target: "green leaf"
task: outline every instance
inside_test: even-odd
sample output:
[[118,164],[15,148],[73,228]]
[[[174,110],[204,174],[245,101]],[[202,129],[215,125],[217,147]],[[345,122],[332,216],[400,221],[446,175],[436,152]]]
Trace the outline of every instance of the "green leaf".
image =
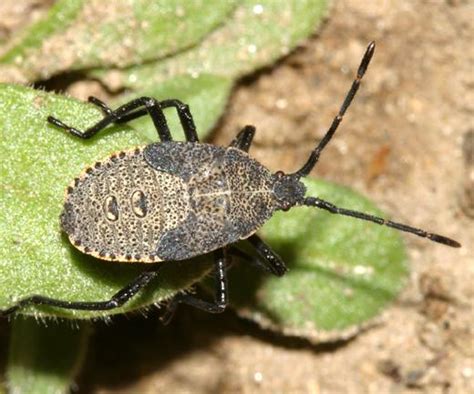
[[182,50],[195,44],[223,21],[235,6],[235,0],[199,0],[195,1],[167,0],[154,1],[146,0],[118,0],[105,4],[101,1],[93,0],[61,0],[54,5],[45,19],[30,27],[23,39],[2,56],[0,62],[12,66],[0,68],[0,72],[12,76],[16,72],[16,80],[31,81],[40,78],[44,79],[66,70],[73,70],[112,66],[123,67],[165,57]]
[[0,59],[0,63],[14,63],[19,61],[28,51],[37,50],[47,39],[56,34],[62,34],[65,28],[65,25],[76,18],[84,5],[85,0],[59,0],[50,8],[46,18],[41,20],[30,27],[20,39],[15,41],[15,45],[11,47],[8,51],[1,55]]
[[[400,236],[395,230],[359,220],[329,213],[312,207],[299,207],[287,212],[279,212],[261,229],[260,234],[284,260],[289,268],[289,272],[280,278],[257,272],[254,267],[241,263],[232,270],[230,277],[231,302],[240,313],[255,320],[262,325],[289,334],[306,337],[315,342],[340,339],[353,335],[372,318],[383,310],[397,295],[405,283],[408,272],[405,252]],[[307,194],[333,202],[335,205],[378,215],[382,214],[371,202],[346,188],[308,178],[305,182],[308,189]]]
[[[17,300],[34,293],[65,300],[86,301],[107,300],[145,268],[141,265],[108,263],[80,253],[71,246],[59,228],[59,215],[62,209],[64,190],[70,182],[85,166],[105,157],[112,152],[137,145],[149,143],[149,139],[127,127],[117,127],[99,134],[90,140],[80,140],[46,124],[47,115],[52,115],[80,129],[91,125],[102,117],[101,112],[92,106],[72,99],[19,86],[0,84],[0,153],[2,158],[0,169],[0,310],[10,306]],[[177,263],[166,263],[159,278],[145,291],[121,308],[106,313],[117,313],[133,310],[169,297],[177,291],[190,286],[207,272],[210,264],[204,260]],[[81,318],[104,315],[105,312],[70,311],[43,307],[30,307],[24,313]]]
[[[125,87],[135,92],[120,99],[121,103],[137,94],[161,98],[163,90],[176,92],[171,97],[179,98],[191,105],[199,129],[208,130],[215,124],[222,112],[231,87],[232,81],[258,68],[271,63],[281,56],[286,54],[317,27],[326,13],[327,0],[260,1],[247,0],[241,2],[230,18],[197,45],[187,50],[164,59],[130,67],[123,70],[113,70],[109,75],[105,69],[92,71],[89,75],[104,79],[107,85],[109,77],[113,80],[112,85]],[[186,93],[199,88],[201,98],[196,104],[187,100]],[[170,124],[175,130],[178,123],[176,117]],[[181,89],[182,83],[192,85]],[[212,111],[210,107],[220,109]]]
[[[203,73],[224,76],[231,78],[237,78],[258,68],[271,63],[287,53],[292,49],[304,38],[311,34],[321,22],[327,11],[327,0],[291,0],[287,1],[263,0],[246,0],[241,2],[232,15],[222,26],[214,31],[199,44],[195,47],[166,59],[148,64],[135,66],[123,71],[120,75],[124,86],[136,90],[145,89],[152,84],[158,84],[171,77],[178,75],[190,75],[195,77]],[[102,75],[101,71],[94,75]],[[119,77],[115,72],[114,77]]]
[[85,323],[75,322],[75,327],[71,327],[71,322],[62,322],[50,321],[47,326],[32,318],[14,319],[12,330],[7,368],[7,384],[11,393],[25,393],[32,394],[53,393],[57,394],[68,393],[73,380],[80,368],[86,352],[90,329]]

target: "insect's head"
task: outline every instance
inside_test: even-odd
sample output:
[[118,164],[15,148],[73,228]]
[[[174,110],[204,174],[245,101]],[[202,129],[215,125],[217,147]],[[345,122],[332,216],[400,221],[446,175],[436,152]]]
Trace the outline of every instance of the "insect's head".
[[274,175],[273,192],[278,205],[278,209],[286,211],[296,205],[301,205],[304,200],[306,189],[305,185],[299,180],[299,177],[292,174],[286,174],[281,171],[277,171]]

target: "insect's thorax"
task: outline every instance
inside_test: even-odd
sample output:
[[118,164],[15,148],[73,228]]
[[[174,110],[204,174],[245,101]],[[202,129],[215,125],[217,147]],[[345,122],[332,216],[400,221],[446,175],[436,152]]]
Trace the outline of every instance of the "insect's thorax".
[[84,252],[108,260],[149,262],[165,260],[178,260],[206,253],[250,235],[268,219],[273,212],[271,189],[271,175],[265,168],[242,152],[232,148],[227,149],[205,144],[173,143],[155,144],[113,156],[85,170],[68,189],[64,210],[61,216],[62,227],[76,246]]
[[145,150],[145,160],[154,168],[177,176],[184,181],[187,187],[190,209],[184,222],[164,235],[157,250],[159,255],[169,259],[180,259],[208,252],[247,237],[257,230],[272,214],[274,210],[272,196],[272,177],[269,171],[242,151],[232,148],[222,148],[207,144],[187,143],[163,143],[149,145]]

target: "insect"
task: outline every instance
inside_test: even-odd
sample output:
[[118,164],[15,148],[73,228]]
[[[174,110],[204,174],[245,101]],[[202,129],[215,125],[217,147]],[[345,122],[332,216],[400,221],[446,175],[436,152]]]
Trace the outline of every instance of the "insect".
[[[171,318],[178,304],[185,303],[212,313],[223,312],[228,301],[226,270],[229,255],[235,251],[234,243],[245,239],[254,247],[261,260],[259,264],[274,275],[283,276],[287,270],[284,262],[255,232],[278,210],[286,211],[295,206],[309,206],[394,228],[452,247],[460,247],[459,243],[449,238],[406,225],[352,210],[338,207],[317,197],[304,195],[306,191],[301,179],[307,176],[317,163],[322,152],[333,136],[358,90],[375,50],[375,43],[371,42],[366,49],[355,78],[338,113],[323,138],[312,151],[303,166],[294,173],[272,172],[247,154],[256,130],[253,126],[245,126],[228,147],[219,147],[199,142],[194,122],[188,106],[175,99],[161,101],[148,97],[137,98],[113,111],[96,97],[88,99],[105,113],[103,119],[85,131],[80,131],[51,116],[47,119],[49,123],[77,137],[87,139],[114,123],[124,123],[145,115],[150,115],[161,141],[115,154],[86,168],[67,188],[63,211],[60,218],[62,228],[77,249],[100,259],[120,262],[153,263],[130,283],[106,301],[88,302],[59,300],[37,295],[24,298],[8,309],[0,311],[0,315],[8,315],[28,305],[48,305],[61,308],[99,311],[116,308],[128,301],[158,275],[163,261],[178,261],[210,253],[214,254],[216,287],[214,301],[206,301],[189,294],[178,294],[170,302],[162,319],[166,322]],[[187,142],[173,142],[163,111],[171,107],[177,111]]]

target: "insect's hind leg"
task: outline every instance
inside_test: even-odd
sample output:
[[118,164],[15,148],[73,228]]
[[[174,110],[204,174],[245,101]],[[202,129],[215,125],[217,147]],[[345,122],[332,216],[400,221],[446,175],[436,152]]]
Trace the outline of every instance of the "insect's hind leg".
[[194,307],[210,313],[220,313],[224,311],[228,303],[227,276],[226,270],[227,266],[227,252],[226,248],[221,248],[214,252],[215,260],[214,274],[216,283],[215,294],[213,302],[206,301],[189,294],[178,294],[170,301],[164,314],[161,318],[162,324],[168,324],[174,315],[178,305],[181,303],[187,304]]
[[248,125],[247,125],[238,133],[235,139],[231,142],[230,147],[234,147],[246,152],[248,152],[254,137],[256,130],[254,126]]
[[85,139],[90,138],[109,125],[113,123],[125,121],[125,119],[130,120],[144,115],[149,114],[152,119],[161,141],[171,141],[172,137],[162,109],[159,102],[155,99],[150,97],[140,97],[125,104],[113,111],[98,99],[89,100],[94,104],[100,107],[106,114],[104,118],[84,131],[81,131],[65,124],[61,121],[51,116],[47,117],[48,122],[67,131],[74,136]]
[[[186,141],[191,142],[197,142],[199,141],[194,121],[188,105],[176,99],[167,99],[159,102],[159,106],[163,109],[171,107],[175,107],[186,137]],[[113,122],[118,124],[125,123],[145,115],[148,113],[146,108],[139,109],[123,115],[115,115],[113,110],[100,100],[91,96],[88,101],[99,107],[103,111],[105,115],[114,116],[117,118]]]
[[139,275],[131,282],[112,296],[110,300],[106,301],[90,302],[77,302],[60,300],[38,295],[34,295],[23,299],[13,306],[4,310],[0,310],[0,316],[7,316],[27,306],[34,305],[46,305],[66,309],[81,310],[98,311],[114,309],[120,307],[128,301],[134,296],[154,278],[156,277],[161,266],[161,265],[153,270],[143,272]]

